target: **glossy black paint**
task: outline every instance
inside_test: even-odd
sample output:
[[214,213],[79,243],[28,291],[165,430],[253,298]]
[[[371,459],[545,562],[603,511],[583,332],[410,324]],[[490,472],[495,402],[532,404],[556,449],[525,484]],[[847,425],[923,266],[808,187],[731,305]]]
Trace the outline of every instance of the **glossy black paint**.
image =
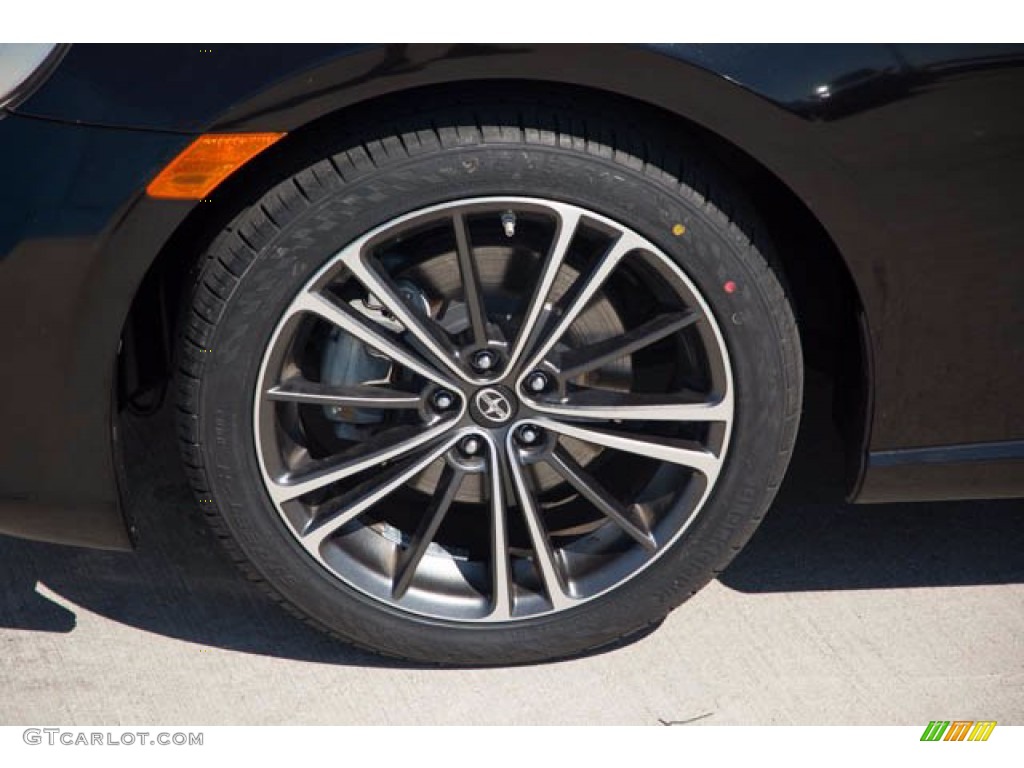
[[858,500],[863,503],[888,500],[913,488],[914,500],[940,500],[965,497],[1012,498],[1021,496],[1021,475],[1024,464],[1024,440],[1007,441],[871,452],[866,471],[871,480],[870,486],[862,490]]
[[112,378],[120,328],[126,311],[122,297],[132,296],[150,261],[140,254],[155,253],[191,206],[158,204],[140,197],[146,182],[187,143],[189,137],[173,134],[93,128],[7,115],[0,119],[0,164],[7,176],[0,190],[0,346],[4,350],[5,374],[0,381],[0,530],[29,534],[50,540],[123,547],[130,543],[117,504],[112,438]]
[[[294,130],[369,99],[429,86],[469,82],[554,82],[631,97],[705,128],[766,168],[802,200],[841,252],[859,293],[868,340],[873,406],[864,425],[863,476],[853,494],[863,501],[944,497],[1024,494],[1024,469],[1018,461],[960,463],[937,484],[935,465],[878,463],[883,451],[1024,439],[1024,404],[1019,397],[1024,371],[1024,272],[1018,255],[1024,157],[1024,46],[621,46],[340,45],[336,46],[211,46],[119,46],[72,46],[54,73],[0,125],[0,164],[8,181],[0,192],[0,346],[16,372],[0,381],[0,423],[5,424],[0,457],[0,530],[69,541],[124,545],[116,531],[111,395],[118,341],[126,312],[146,269],[195,205],[147,200],[143,186],[197,131]],[[68,509],[89,510],[88,534],[69,521]]]
[[876,467],[894,467],[908,465],[934,464],[939,465],[981,462],[1024,461],[1024,440],[989,443],[978,443],[967,445],[948,446],[875,452],[871,454],[871,466]]

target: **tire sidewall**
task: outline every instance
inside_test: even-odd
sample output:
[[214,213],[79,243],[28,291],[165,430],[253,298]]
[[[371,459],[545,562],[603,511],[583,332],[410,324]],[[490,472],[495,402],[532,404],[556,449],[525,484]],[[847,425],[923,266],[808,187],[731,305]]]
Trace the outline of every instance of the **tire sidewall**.
[[[364,178],[348,182],[289,221],[259,251],[227,300],[202,365],[198,434],[213,498],[228,529],[254,567],[290,602],[328,628],[362,644],[399,656],[468,663],[514,662],[561,656],[607,643],[654,622],[710,580],[748,538],[781,478],[780,459],[792,443],[799,369],[795,328],[777,283],[746,236],[717,209],[687,187],[665,183],[612,160],[563,148],[483,145],[448,149],[379,167]],[[689,277],[710,307],[728,348],[735,391],[735,420],[724,470],[692,526],[648,568],[612,591],[567,612],[499,625],[461,625],[406,613],[368,597],[330,574],[303,549],[283,522],[265,490],[253,440],[254,393],[263,356],[282,312],[317,270],[352,240],[400,216],[442,202],[497,195],[546,198],[590,209],[639,232],[669,255]],[[731,280],[733,293],[722,287]]]

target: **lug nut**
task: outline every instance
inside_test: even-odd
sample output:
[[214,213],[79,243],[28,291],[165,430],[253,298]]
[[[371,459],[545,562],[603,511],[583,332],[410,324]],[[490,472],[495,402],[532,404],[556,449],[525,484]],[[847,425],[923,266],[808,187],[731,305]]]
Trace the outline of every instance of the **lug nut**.
[[536,371],[528,375],[525,381],[526,388],[531,392],[536,393],[540,393],[544,391],[548,388],[549,382],[548,376],[544,373],[540,371]]
[[450,409],[455,403],[455,398],[453,394],[444,390],[439,390],[433,394],[432,401],[433,404],[436,409],[443,411]]
[[497,354],[492,351],[484,349],[474,353],[471,359],[471,363],[474,369],[480,372],[484,372],[492,370],[496,365],[498,361]]
[[532,425],[524,425],[517,430],[516,437],[521,444],[527,446],[534,446],[540,442],[543,434],[541,429]]
[[478,437],[470,436],[462,440],[459,445],[460,451],[467,456],[475,456],[481,451],[481,441]]

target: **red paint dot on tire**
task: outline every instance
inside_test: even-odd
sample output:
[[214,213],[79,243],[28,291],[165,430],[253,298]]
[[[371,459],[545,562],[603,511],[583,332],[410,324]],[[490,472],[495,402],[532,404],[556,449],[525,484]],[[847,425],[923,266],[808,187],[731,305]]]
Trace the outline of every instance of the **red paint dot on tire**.
[[724,283],[723,286],[724,291],[728,294],[734,294],[737,288],[735,281],[729,280]]

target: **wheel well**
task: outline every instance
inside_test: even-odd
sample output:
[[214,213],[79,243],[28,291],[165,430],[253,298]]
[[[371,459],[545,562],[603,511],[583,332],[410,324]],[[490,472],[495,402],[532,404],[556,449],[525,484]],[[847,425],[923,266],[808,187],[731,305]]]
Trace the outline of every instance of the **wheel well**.
[[826,378],[833,397],[807,398],[794,463],[799,466],[808,442],[819,442],[824,430],[834,430],[842,446],[842,460],[837,460],[827,485],[851,489],[857,481],[866,436],[870,383],[860,299],[843,258],[826,230],[801,200],[783,181],[740,148],[680,115],[628,98],[584,87],[531,82],[501,81],[490,83],[454,83],[393,94],[353,105],[303,126],[251,161],[214,191],[208,203],[197,205],[160,251],[137,292],[123,330],[117,382],[118,405],[145,412],[158,407],[173,369],[174,340],[180,308],[201,258],[214,237],[239,214],[262,197],[278,180],[291,176],[335,149],[338,132],[389,135],[388,116],[399,106],[406,112],[413,106],[501,99],[503,95],[541,94],[546,99],[572,105],[584,100],[627,115],[638,126],[655,122],[675,135],[680,135],[726,169],[744,189],[773,241],[799,324],[806,366]]

